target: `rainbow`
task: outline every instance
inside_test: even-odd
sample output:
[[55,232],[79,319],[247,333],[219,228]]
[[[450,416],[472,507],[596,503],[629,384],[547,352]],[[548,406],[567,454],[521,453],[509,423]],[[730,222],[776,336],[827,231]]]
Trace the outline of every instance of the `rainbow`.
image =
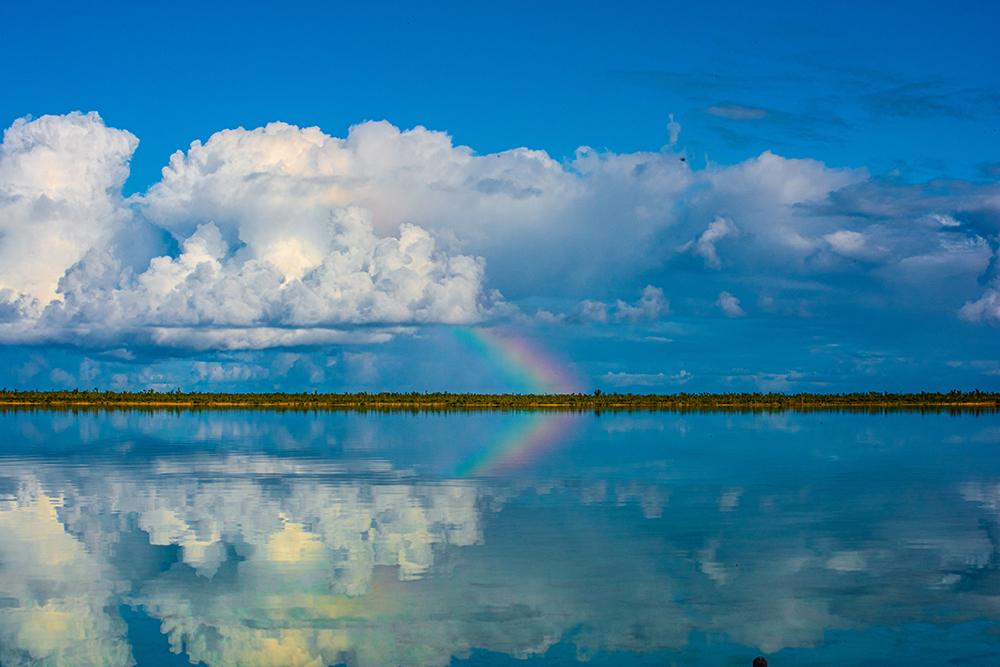
[[[566,438],[577,420],[574,414],[547,412],[528,412],[515,415],[510,426],[498,430],[489,441],[468,455],[453,468],[452,473],[458,477],[493,476],[510,473],[526,468],[555,450]],[[454,328],[452,332],[455,339],[488,363],[499,376],[529,393],[578,393],[581,385],[565,365],[533,341],[494,329]]]
[[539,394],[552,393],[576,393],[580,391],[579,383],[568,371],[565,365],[560,363],[549,353],[529,339],[502,333],[496,329],[453,328],[452,332],[457,340],[480,355],[485,360],[504,378],[518,385],[526,392]]

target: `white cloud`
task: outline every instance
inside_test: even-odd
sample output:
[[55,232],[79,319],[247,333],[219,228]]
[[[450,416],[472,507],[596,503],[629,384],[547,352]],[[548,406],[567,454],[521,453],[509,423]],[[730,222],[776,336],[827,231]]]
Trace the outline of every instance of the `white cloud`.
[[[5,131],[0,154],[0,287],[47,302],[55,297],[56,285],[67,267],[78,261],[91,247],[106,244],[131,216],[121,204],[121,188],[128,175],[128,162],[139,140],[129,132],[105,127],[97,114],[72,113],[65,116],[44,116],[33,121],[18,120]],[[8,301],[10,297],[0,295],[0,301]]]
[[539,308],[534,317],[535,321],[544,324],[555,324],[564,323],[568,317],[564,314],[555,314],[549,311]]
[[790,390],[794,381],[804,378],[804,374],[794,371],[778,374],[772,373],[758,373],[744,379],[749,379],[753,381],[759,390],[771,392],[784,392]]
[[959,316],[963,319],[970,322],[987,322],[993,324],[1000,323],[1000,293],[995,286],[990,286],[978,300],[966,302],[964,306],[959,309]]
[[718,216],[697,239],[680,246],[679,251],[689,251],[703,258],[706,267],[718,270],[722,268],[722,263],[719,257],[715,246],[718,241],[728,236],[734,236],[739,233],[732,221]]
[[316,244],[320,260],[299,278],[287,278],[271,260],[255,257],[229,257],[229,249],[215,223],[203,223],[185,240],[178,258],[154,257],[147,271],[133,279],[108,255],[95,250],[69,270],[59,286],[66,303],[52,306],[42,319],[58,323],[74,320],[85,309],[103,309],[103,320],[151,326],[330,326],[350,324],[429,322],[457,324],[474,323],[483,317],[482,295],[483,262],[467,256],[449,256],[436,250],[433,238],[421,228],[404,224],[399,239],[375,237],[368,211],[355,206],[331,212],[326,238]]
[[648,284],[643,290],[640,300],[633,306],[621,300],[617,300],[615,318],[619,321],[624,320],[634,323],[644,320],[655,321],[670,313],[669,301],[664,296],[663,290]]
[[834,250],[843,254],[851,255],[865,247],[865,238],[863,234],[848,230],[841,230],[830,234],[824,235],[823,238],[832,246]]
[[669,114],[669,121],[667,127],[669,138],[669,143],[672,147],[676,143],[681,129],[681,124],[674,120],[674,114]]
[[268,370],[260,367],[236,363],[228,363],[195,361],[193,365],[193,369],[199,379],[212,383],[227,383],[240,382],[261,377],[268,377]]
[[[715,294],[730,278],[749,279],[774,305],[762,309],[779,315],[806,298],[787,285],[813,282],[808,312],[825,312],[832,301],[856,308],[927,290],[946,311],[972,321],[992,321],[996,307],[975,280],[988,272],[997,234],[988,215],[964,215],[964,211],[997,211],[995,187],[971,185],[950,200],[873,182],[865,170],[830,169],[818,161],[786,159],[768,152],[734,166],[693,170],[670,152],[613,155],[582,148],[565,164],[526,147],[485,156],[453,143],[448,135],[418,127],[404,132],[383,121],[358,124],[343,139],[281,123],[252,130],[225,130],[172,156],[161,181],[143,195],[122,200],[121,189],[137,139],[127,132],[106,127],[95,113],[16,122],[5,134],[0,166],[0,342],[36,344],[55,342],[120,349],[140,345],[205,350],[230,350],[384,340],[420,323],[473,324],[507,316],[540,323],[656,321],[671,312],[666,298],[649,285],[637,303],[624,299],[649,281],[666,285],[686,255],[705,267],[704,290]],[[522,317],[500,292],[549,304],[533,318]],[[585,298],[610,284],[622,290],[603,303]],[[734,297],[717,303],[729,315],[745,314]],[[857,298],[858,275],[873,298]],[[728,114],[753,114],[750,108],[721,107]],[[165,229],[177,243],[173,250],[161,240]],[[675,305],[690,295],[673,292]]]
[[622,372],[616,373],[609,372],[600,378],[605,383],[615,387],[638,386],[654,386],[670,384],[684,384],[695,376],[686,370],[681,370],[678,374],[668,375],[664,373],[650,374],[634,374]]
[[[499,300],[498,293],[485,293],[484,260],[441,250],[428,230],[405,222],[397,226],[398,238],[376,235],[370,211],[352,204],[343,205],[324,183],[325,197],[310,185],[302,151],[324,141],[321,133],[281,125],[252,133],[229,131],[215,137],[259,140],[241,153],[203,152],[215,144],[194,145],[188,156],[175,155],[162,183],[138,201],[142,215],[173,232],[182,246],[178,256],[152,256],[140,273],[124,262],[113,235],[132,214],[125,201],[109,193],[121,187],[136,138],[104,126],[97,114],[75,115],[17,122],[6,134],[1,170],[7,214],[0,255],[19,256],[0,269],[0,319],[8,321],[5,338],[15,341],[63,340],[101,345],[125,334],[147,344],[232,349],[294,344],[295,330],[317,331],[306,339],[345,338],[343,332],[331,336],[330,327],[419,323],[469,324],[480,321]],[[50,200],[59,203],[40,223],[30,219]],[[262,159],[273,167],[270,180],[255,170]],[[220,172],[231,177],[220,182],[211,177]],[[43,313],[32,298],[48,304]],[[30,254],[44,251],[45,262]],[[25,236],[22,228],[34,229],[33,236]]]
[[607,307],[604,303],[588,299],[581,302],[578,306],[575,319],[585,322],[606,323],[607,319]]
[[945,214],[944,215],[938,214],[931,214],[929,217],[932,221],[944,227],[958,227],[962,224],[956,220],[953,216]]
[[747,313],[741,308],[739,299],[728,292],[724,291],[719,294],[716,304],[727,317],[732,318],[746,317]]
[[291,369],[302,356],[301,354],[287,352],[276,355],[271,365],[272,371],[278,376],[286,376]]

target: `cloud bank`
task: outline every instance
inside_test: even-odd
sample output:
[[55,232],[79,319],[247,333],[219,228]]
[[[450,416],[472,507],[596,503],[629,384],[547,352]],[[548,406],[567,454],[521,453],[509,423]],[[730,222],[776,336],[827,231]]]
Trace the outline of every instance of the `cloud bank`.
[[872,179],[864,169],[834,169],[809,159],[787,159],[768,152],[739,164],[694,169],[669,147],[658,153],[612,154],[581,147],[566,163],[526,148],[481,156],[422,126],[403,132],[384,121],[354,125],[344,139],[278,122],[252,130],[225,130],[172,156],[161,181],[144,193],[123,199],[121,192],[138,139],[128,132],[107,127],[95,112],[18,121],[5,132],[0,161],[0,340],[6,344],[66,344],[107,350],[141,346],[193,350],[234,350],[382,341],[421,325],[532,324],[649,326],[669,316],[801,318],[867,311],[930,312],[955,323],[1000,323],[995,255],[1000,243],[1000,188],[994,183],[953,182],[912,185]]
[[[145,196],[124,201],[119,193],[128,173],[127,162],[138,141],[131,134],[106,127],[95,113],[21,121],[6,131],[0,166],[3,182],[2,291],[5,342],[68,342],[100,346],[122,339],[153,345],[234,348],[325,342],[344,337],[330,328],[421,323],[469,324],[481,320],[493,304],[484,287],[484,260],[441,250],[428,230],[402,223],[396,238],[375,235],[370,211],[308,190],[309,177],[294,172],[296,151],[317,133],[279,125],[253,132],[224,159],[215,152],[205,159],[196,145],[186,159],[175,155],[162,183]],[[217,143],[224,143],[230,133],[222,133]]]

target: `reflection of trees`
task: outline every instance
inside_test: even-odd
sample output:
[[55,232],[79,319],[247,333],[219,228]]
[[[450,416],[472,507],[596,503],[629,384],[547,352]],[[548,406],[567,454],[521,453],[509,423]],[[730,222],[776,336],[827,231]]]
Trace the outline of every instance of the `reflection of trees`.
[[995,612],[997,558],[996,517],[1000,512],[1000,487],[977,485],[913,496],[866,489],[706,488],[632,480],[557,481],[493,489],[476,482],[424,482],[393,480],[391,471],[324,478],[295,460],[259,457],[179,463],[156,462],[141,470],[7,464],[12,495],[0,505],[0,659],[6,667],[42,659],[57,665],[129,663],[123,623],[114,611],[119,601],[141,605],[160,622],[173,647],[213,667],[236,665],[385,664],[444,665],[476,646],[525,657],[569,636],[583,658],[603,650],[684,649],[692,630],[771,652],[786,646],[817,646],[828,629],[946,619],[958,622]]

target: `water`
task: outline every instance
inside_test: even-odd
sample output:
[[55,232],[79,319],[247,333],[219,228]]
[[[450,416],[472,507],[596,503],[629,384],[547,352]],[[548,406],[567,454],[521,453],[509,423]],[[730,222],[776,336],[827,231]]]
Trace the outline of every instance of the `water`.
[[572,665],[749,665],[755,655],[767,655],[771,665],[996,664],[1000,655],[1000,415],[809,413],[386,413],[233,411],[7,412],[0,413],[0,658],[3,667],[19,665],[285,665]]

